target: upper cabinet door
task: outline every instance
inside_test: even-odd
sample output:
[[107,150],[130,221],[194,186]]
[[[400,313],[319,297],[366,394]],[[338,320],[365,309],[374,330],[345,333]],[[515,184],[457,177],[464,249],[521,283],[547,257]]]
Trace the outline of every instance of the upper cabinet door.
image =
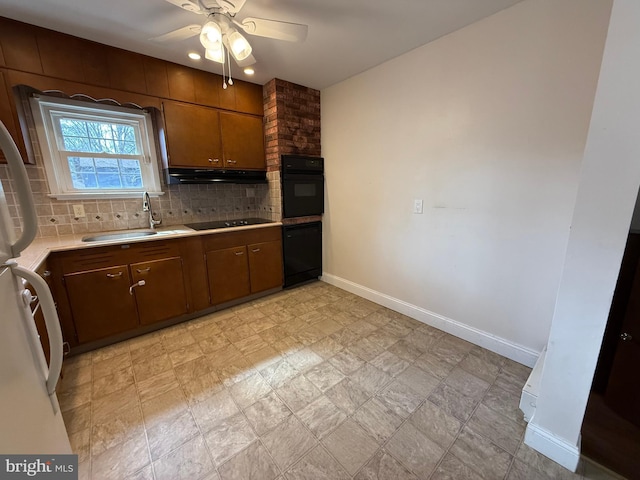
[[220,113],[220,119],[222,134],[224,164],[225,168],[238,169],[265,169],[265,156],[263,123],[262,118],[230,113]]
[[[6,82],[4,72],[0,69],[0,121],[2,121],[14,140],[20,152],[25,163],[29,163],[24,145],[22,136],[17,123],[17,119],[12,110],[13,99],[10,96],[10,91],[8,82]],[[1,150],[0,153],[0,164],[6,163],[6,160]]]
[[168,161],[170,166],[179,167],[198,167],[223,168],[219,113],[214,109],[200,106],[169,101],[164,101],[163,105],[167,144]]

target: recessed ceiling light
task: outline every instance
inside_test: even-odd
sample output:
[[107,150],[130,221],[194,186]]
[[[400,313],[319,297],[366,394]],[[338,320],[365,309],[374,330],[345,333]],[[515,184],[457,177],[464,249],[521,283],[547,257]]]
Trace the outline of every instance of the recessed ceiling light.
[[245,67],[244,69],[244,73],[247,75],[252,75],[256,72],[255,71],[252,67]]
[[201,55],[195,52],[190,52],[189,54],[188,52],[188,57],[193,60],[199,60],[201,59]]

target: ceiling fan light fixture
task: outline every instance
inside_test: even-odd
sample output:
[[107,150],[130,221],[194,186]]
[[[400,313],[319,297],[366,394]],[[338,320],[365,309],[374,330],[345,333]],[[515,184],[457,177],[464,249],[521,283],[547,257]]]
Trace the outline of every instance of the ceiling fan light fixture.
[[224,50],[221,45],[221,47],[217,49],[206,49],[205,52],[205,58],[212,61],[223,64],[225,63],[225,59]]
[[241,61],[245,59],[250,56],[252,52],[252,48],[251,46],[244,36],[242,36],[237,30],[233,29],[228,36],[228,41],[231,52],[236,60]]
[[205,24],[202,28],[200,35],[200,41],[203,46],[206,50],[220,50],[222,47],[222,33],[220,27],[216,22],[210,21]]

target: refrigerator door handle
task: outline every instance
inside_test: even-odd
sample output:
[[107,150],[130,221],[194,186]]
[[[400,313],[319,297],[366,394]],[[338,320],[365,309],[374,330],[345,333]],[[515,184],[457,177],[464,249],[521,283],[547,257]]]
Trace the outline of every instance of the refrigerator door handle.
[[15,194],[17,198],[22,216],[22,232],[20,237],[11,247],[13,257],[18,257],[25,248],[30,245],[37,233],[37,216],[34,201],[28,176],[23,161],[15,143],[4,124],[0,121],[0,148],[4,154],[12,177],[15,183]]
[[50,397],[55,411],[58,404],[55,398],[55,391],[60,376],[63,360],[63,353],[64,349],[62,333],[57,312],[53,298],[46,281],[39,275],[29,270],[19,266],[14,260],[6,263],[15,275],[28,281],[34,289],[38,297],[44,318],[50,345],[50,362],[46,382],[47,391]]

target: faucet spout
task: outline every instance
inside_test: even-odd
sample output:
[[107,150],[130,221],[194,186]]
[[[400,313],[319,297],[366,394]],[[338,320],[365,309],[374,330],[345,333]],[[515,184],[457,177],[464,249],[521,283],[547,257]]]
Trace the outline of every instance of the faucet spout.
[[161,224],[162,220],[154,220],[154,214],[151,203],[149,194],[145,191],[143,194],[143,212],[149,212],[149,224],[151,229],[154,229],[156,225]]

